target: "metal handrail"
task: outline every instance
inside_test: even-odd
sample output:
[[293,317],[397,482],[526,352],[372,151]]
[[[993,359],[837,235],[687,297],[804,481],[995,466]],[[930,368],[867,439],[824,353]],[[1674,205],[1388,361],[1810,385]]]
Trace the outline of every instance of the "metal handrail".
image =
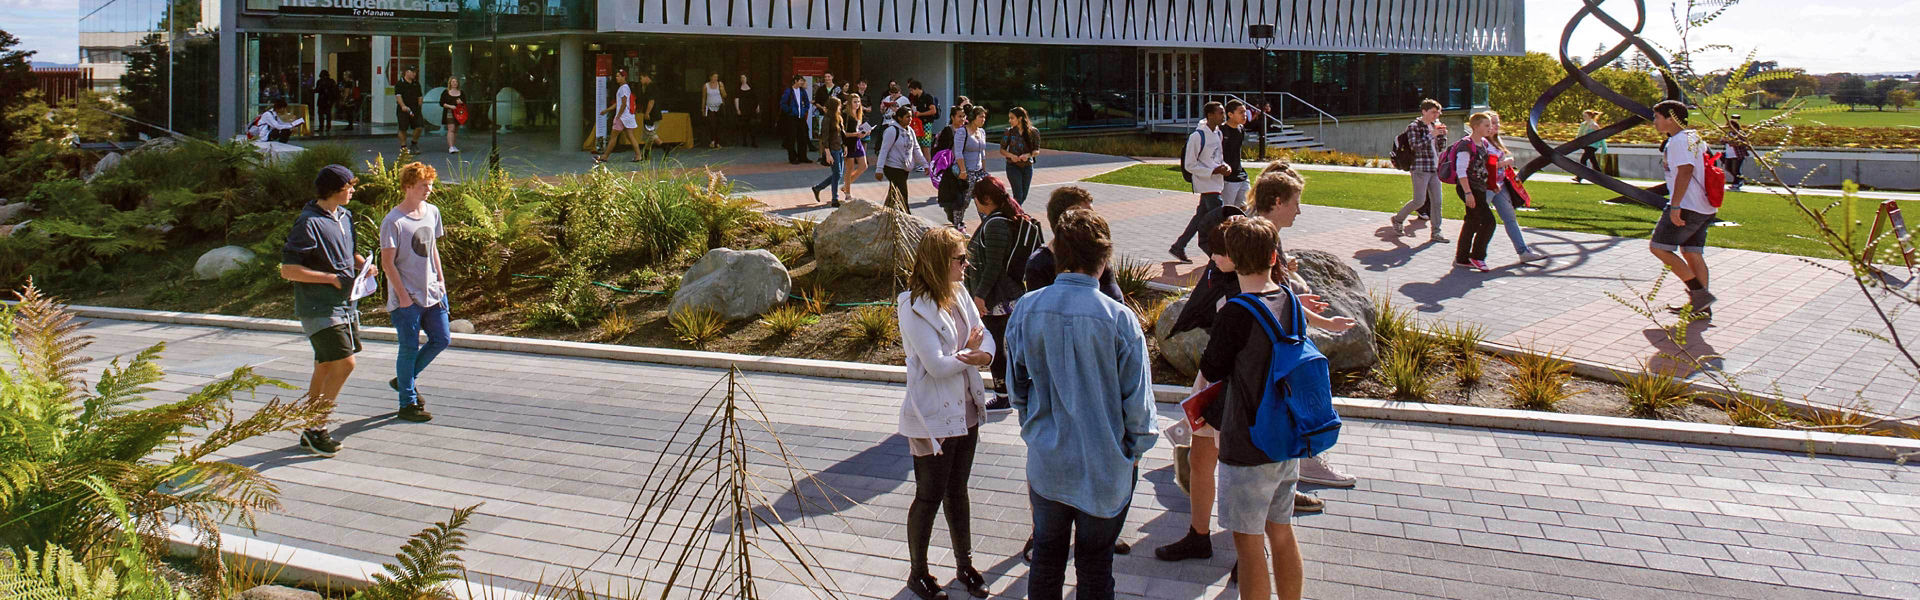
[[[1316,139],[1324,139],[1324,125],[1327,120],[1331,120],[1337,125],[1341,124],[1338,117],[1289,92],[1279,91],[1268,91],[1266,96],[1279,96],[1281,100],[1277,115],[1264,111],[1259,111],[1264,119],[1262,135],[1267,135],[1268,128],[1264,127],[1269,122],[1276,123],[1284,129],[1285,99],[1290,98],[1316,112]],[[1222,98],[1239,100],[1247,105],[1252,106],[1244,97],[1261,94],[1256,91],[1206,91],[1204,92],[1155,92],[1148,94],[1148,99],[1157,96],[1174,98],[1195,97],[1202,99]],[[1149,122],[1173,119],[1148,119]]]

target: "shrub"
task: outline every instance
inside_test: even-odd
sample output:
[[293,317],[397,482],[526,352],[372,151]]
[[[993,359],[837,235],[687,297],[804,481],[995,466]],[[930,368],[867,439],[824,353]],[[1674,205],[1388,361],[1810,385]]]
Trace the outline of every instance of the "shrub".
[[808,313],[822,316],[831,305],[831,293],[819,282],[815,282],[801,293],[802,305]]
[[884,344],[890,342],[897,337],[896,313],[891,306],[862,306],[853,311],[852,329],[860,340],[872,344]]
[[395,561],[383,565],[384,573],[373,573],[374,584],[352,596],[350,600],[409,600],[453,597],[442,588],[462,577],[466,569],[456,553],[466,548],[467,540],[464,528],[479,505],[454,510],[449,520],[437,522],[412,536],[395,556]]
[[1120,288],[1124,298],[1135,299],[1145,297],[1151,289],[1148,284],[1152,278],[1152,263],[1129,256],[1122,255],[1109,266],[1113,271],[1116,283]]
[[1777,402],[1750,394],[1742,393],[1727,394],[1723,393],[1708,396],[1706,402],[1718,409],[1724,411],[1735,425],[1744,427],[1765,428],[1780,428],[1792,420],[1791,411]]
[[638,322],[628,315],[625,311],[613,310],[600,320],[601,338],[608,341],[618,341],[638,330]]
[[1169,305],[1178,300],[1178,296],[1172,295],[1164,295],[1149,301],[1143,305],[1129,300],[1128,306],[1134,311],[1146,336],[1152,336],[1161,315]]
[[1398,308],[1388,295],[1374,294],[1370,296],[1376,313],[1371,327],[1377,339],[1382,345],[1391,344],[1408,333],[1419,330],[1418,322],[1412,311]]
[[1436,337],[1440,346],[1453,357],[1456,374],[1462,383],[1470,385],[1478,382],[1484,375],[1484,359],[1478,347],[1486,335],[1486,329],[1481,325],[1470,323],[1455,323],[1451,325],[1441,325],[1434,327],[1431,335]]
[[707,308],[688,308],[669,315],[669,323],[677,338],[697,349],[704,349],[707,344],[716,339],[723,333],[726,323],[719,313]]
[[771,331],[776,337],[787,337],[804,327],[818,322],[820,317],[809,312],[804,306],[788,304],[781,306],[766,314],[761,320]]
[[1639,372],[1622,373],[1618,371],[1614,372],[1627,399],[1630,413],[1637,417],[1659,419],[1693,402],[1693,395],[1687,383],[1657,370],[1647,360],[1641,360]]
[[1373,370],[1382,384],[1390,388],[1395,398],[1404,400],[1427,401],[1432,398],[1436,374],[1428,365],[1427,351],[1425,347],[1403,341],[1389,344]]
[[1556,410],[1559,403],[1580,393],[1567,387],[1573,376],[1571,363],[1561,359],[1564,355],[1549,351],[1544,353],[1528,346],[1519,354],[1505,358],[1517,371],[1509,378],[1507,393],[1523,408],[1549,411]]
[[732,195],[732,185],[721,173],[710,168],[705,171],[705,184],[685,183],[686,191],[703,224],[706,235],[706,250],[727,246],[727,234],[756,227],[766,218],[759,210],[765,205],[750,197]]

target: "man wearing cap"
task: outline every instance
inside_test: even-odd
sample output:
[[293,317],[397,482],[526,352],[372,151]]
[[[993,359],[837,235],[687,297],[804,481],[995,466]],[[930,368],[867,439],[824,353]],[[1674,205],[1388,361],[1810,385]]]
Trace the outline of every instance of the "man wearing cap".
[[[357,254],[351,214],[344,206],[350,201],[357,179],[348,168],[335,164],[322,168],[315,180],[317,199],[307,203],[294,222],[282,251],[281,277],[295,283],[294,308],[315,353],[315,367],[310,383],[309,400],[330,408],[355,365],[354,355],[361,350],[358,312],[352,294],[357,273],[367,266],[367,257]],[[331,438],[322,420],[319,427],[302,431],[300,445],[319,456],[332,457],[341,446]]]

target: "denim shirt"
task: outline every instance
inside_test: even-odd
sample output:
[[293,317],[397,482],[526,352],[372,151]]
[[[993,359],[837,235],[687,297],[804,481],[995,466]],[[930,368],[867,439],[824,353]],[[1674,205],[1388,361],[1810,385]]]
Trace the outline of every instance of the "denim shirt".
[[1095,278],[1081,273],[1061,273],[1051,285],[1024,295],[1009,318],[1006,347],[1012,404],[1019,410],[1022,436],[1028,448],[1027,472],[1031,489],[1042,497],[1066,504],[1100,519],[1116,517],[1129,503],[1134,489],[1135,463],[1156,441],[1151,377],[1145,339],[1133,311],[1100,293]]

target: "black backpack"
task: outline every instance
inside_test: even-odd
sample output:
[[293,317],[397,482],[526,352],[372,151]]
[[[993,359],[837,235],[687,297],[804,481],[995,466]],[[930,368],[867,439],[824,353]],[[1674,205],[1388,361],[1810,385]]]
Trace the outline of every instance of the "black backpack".
[[[1186,154],[1184,146],[1181,155],[1180,169],[1183,180],[1189,183],[1193,182],[1193,175],[1188,169],[1186,159]],[[1201,134],[1200,130],[1196,129],[1189,136],[1189,144],[1193,136]],[[1204,146],[1204,138],[1200,141]]]
[[[988,218],[987,223],[997,218],[1008,221],[1009,232],[1013,241],[1005,267],[1004,276],[1012,285],[1013,289],[1008,290],[1013,298],[1025,293],[1027,287],[1024,279],[1027,263],[1032,254],[1044,244],[1043,230],[1038,220],[1029,215],[1016,218],[996,214]],[[987,224],[983,222],[981,226],[983,231]]]
[[1410,129],[1396,136],[1392,147],[1391,160],[1394,168],[1404,171],[1411,171],[1415,158]]

